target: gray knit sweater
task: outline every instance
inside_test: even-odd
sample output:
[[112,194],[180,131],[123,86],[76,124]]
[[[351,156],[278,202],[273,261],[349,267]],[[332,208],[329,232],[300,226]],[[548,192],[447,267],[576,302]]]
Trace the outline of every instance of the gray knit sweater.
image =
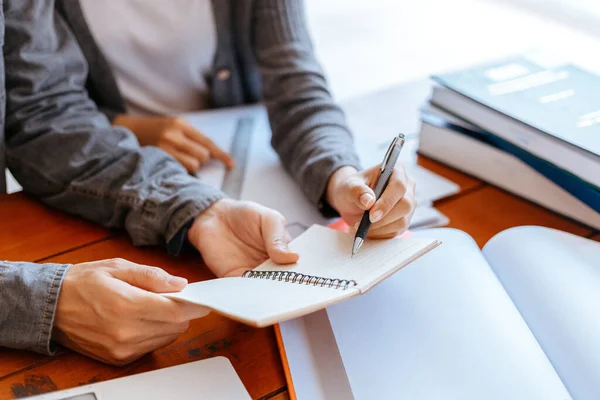
[[[213,8],[217,29],[218,44],[212,72],[208,79],[212,105],[218,108],[263,100],[267,108],[272,131],[272,144],[285,167],[299,183],[304,192],[313,203],[322,207],[321,201],[329,178],[336,169],[346,165],[360,167],[353,146],[353,141],[342,111],[332,100],[322,69],[315,58],[306,24],[302,0],[213,0]],[[101,110],[111,119],[118,114],[126,112],[125,103],[115,82],[111,69],[94,40],[79,5],[79,0],[57,0],[56,5],[77,39],[89,63],[88,91]]]

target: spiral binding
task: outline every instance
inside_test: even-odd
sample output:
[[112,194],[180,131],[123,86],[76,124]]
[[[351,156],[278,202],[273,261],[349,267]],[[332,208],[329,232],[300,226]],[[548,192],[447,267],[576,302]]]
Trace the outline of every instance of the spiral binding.
[[327,278],[304,274],[291,271],[258,271],[248,270],[243,273],[241,277],[248,278],[266,279],[303,284],[314,286],[325,287],[345,290],[351,286],[356,286],[357,282],[354,280]]

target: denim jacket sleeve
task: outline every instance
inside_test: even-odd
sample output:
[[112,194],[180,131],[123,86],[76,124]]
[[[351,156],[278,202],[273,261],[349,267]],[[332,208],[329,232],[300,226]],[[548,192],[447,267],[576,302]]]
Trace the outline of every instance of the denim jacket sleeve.
[[286,169],[294,176],[309,199],[316,205],[322,200],[328,180],[335,170],[343,166],[352,166],[360,169],[360,163],[354,148],[353,138],[340,107],[336,105],[328,89],[324,73],[315,56],[306,23],[303,0],[256,0],[254,7],[253,31],[252,35],[255,58],[261,74],[263,96],[268,112],[273,134],[272,143]]
[[70,266],[59,264],[41,264],[0,262],[0,346],[29,350],[50,355],[54,353],[55,349],[50,340],[58,296],[63,278]]
[[221,192],[188,175],[183,167],[167,154],[155,147],[140,147],[132,133],[124,129],[111,126],[107,118],[100,112],[84,90],[87,68],[84,57],[64,22],[54,11],[53,0],[4,0],[5,34],[4,57],[6,81],[6,150],[8,166],[25,190],[51,206],[109,227],[125,228],[136,245],[167,244],[182,227],[200,212],[224,196]]
[[[135,138],[129,131],[111,126],[108,120],[88,97],[84,89],[87,67],[81,52],[64,23],[54,12],[54,2],[50,0],[4,0],[3,9],[5,17],[4,70],[6,85],[6,155],[8,166],[25,190],[51,206],[109,227],[125,228],[136,245],[168,244],[194,217],[225,195],[192,177],[171,157],[155,147],[140,147]],[[60,266],[4,263],[0,269],[0,346],[27,348],[50,354],[50,331],[60,285],[66,269]]]

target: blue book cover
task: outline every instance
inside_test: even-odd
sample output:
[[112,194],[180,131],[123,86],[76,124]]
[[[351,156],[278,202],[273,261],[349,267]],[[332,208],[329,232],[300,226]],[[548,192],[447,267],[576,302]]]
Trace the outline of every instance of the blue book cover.
[[600,156],[600,76],[592,73],[543,53],[530,53],[456,72],[444,74],[433,77],[436,82],[450,89],[468,97],[488,107],[539,130],[541,134],[548,134],[596,155]]
[[421,117],[424,122],[442,128],[449,129],[457,133],[462,134],[513,155],[581,201],[596,211],[600,213],[600,189],[589,183],[547,161],[535,156],[519,147],[484,130],[477,128],[472,130],[449,122],[437,115],[425,112],[422,112]]

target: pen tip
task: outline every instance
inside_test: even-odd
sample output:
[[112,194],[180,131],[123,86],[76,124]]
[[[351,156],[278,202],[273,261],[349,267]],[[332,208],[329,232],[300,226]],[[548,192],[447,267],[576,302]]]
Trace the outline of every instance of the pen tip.
[[353,244],[352,251],[352,257],[356,254],[362,245],[363,243],[363,239],[359,237],[356,237]]

